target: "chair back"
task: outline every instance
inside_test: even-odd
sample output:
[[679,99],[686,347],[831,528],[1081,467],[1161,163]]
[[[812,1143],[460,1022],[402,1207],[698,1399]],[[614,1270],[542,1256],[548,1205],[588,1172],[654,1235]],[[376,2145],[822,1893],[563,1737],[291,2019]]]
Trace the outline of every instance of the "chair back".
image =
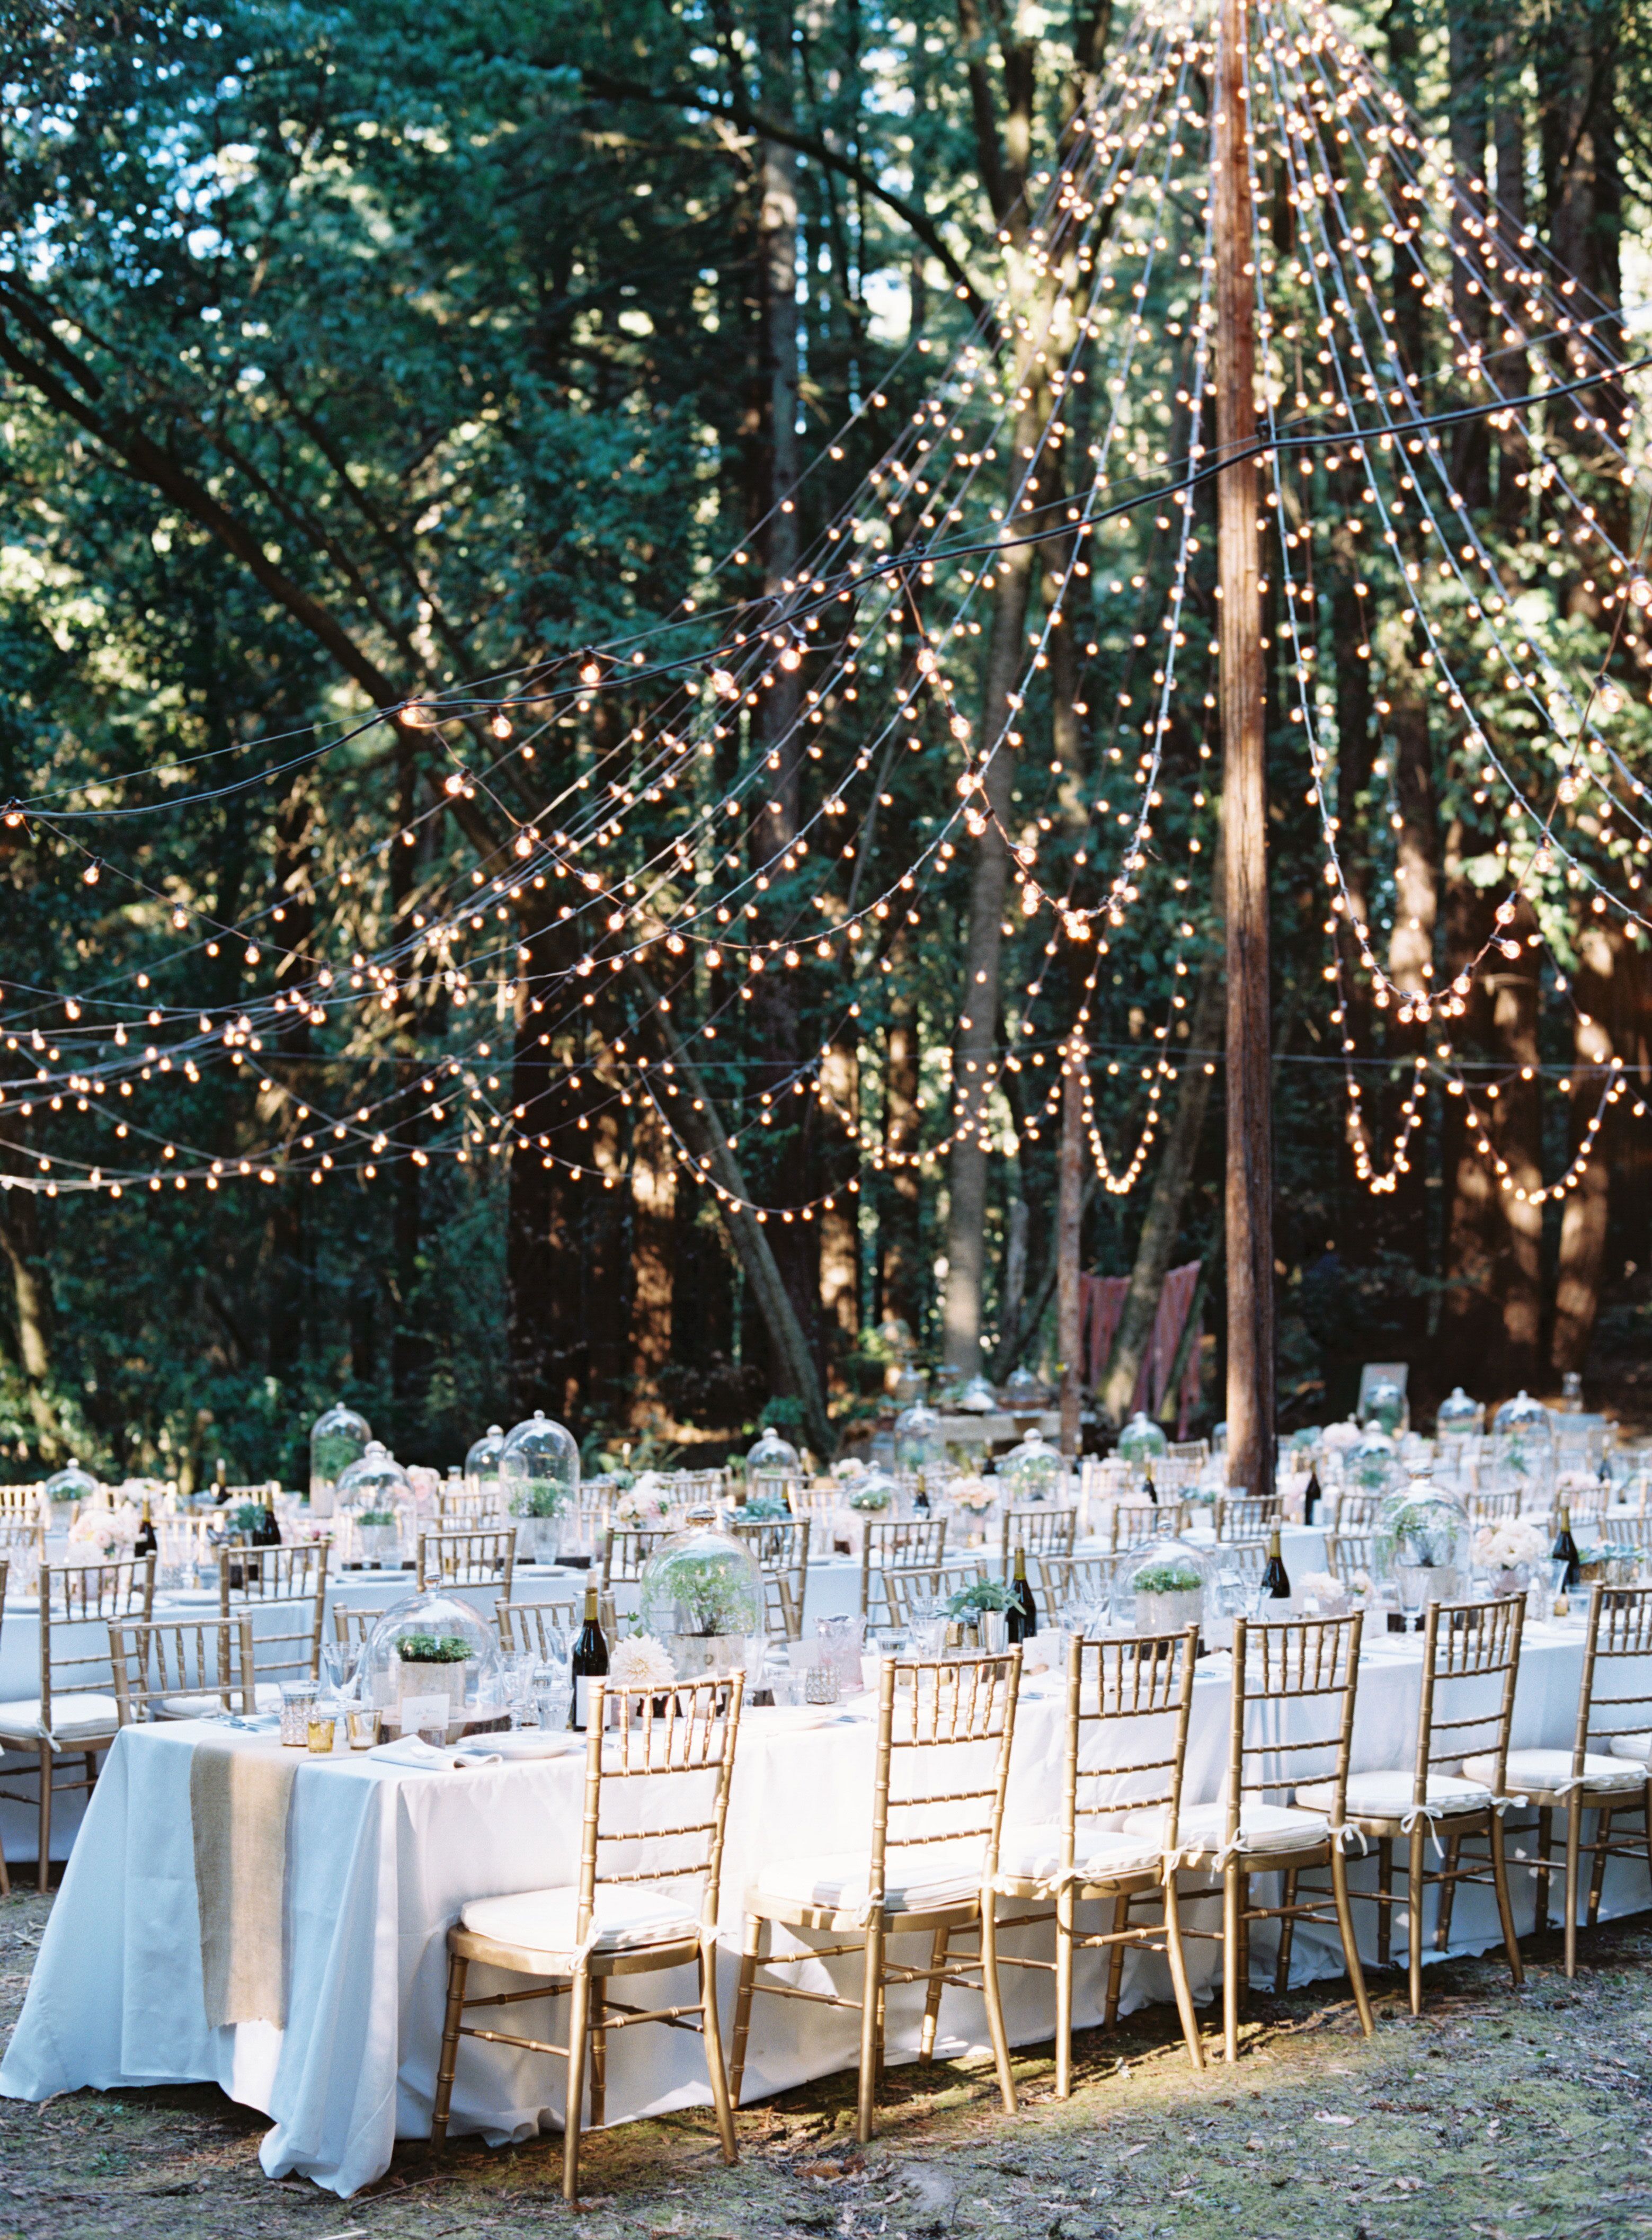
[[771,1638],[795,1641],[802,1638],[803,1606],[788,1573],[764,1570],[761,1575],[763,1595],[764,1631]]
[[[495,1605],[502,1648],[507,1652],[533,1651],[543,1661],[567,1651],[583,1624],[583,1594],[575,1597],[517,1601],[502,1599]],[[618,1632],[612,1599],[603,1596],[599,1601],[599,1621],[606,1637],[611,1643]],[[551,1630],[564,1637],[564,1647],[559,1653],[547,1637]]]
[[1342,1491],[1336,1497],[1333,1506],[1331,1529],[1336,1535],[1370,1535],[1374,1530],[1377,1511],[1383,1497],[1378,1492],[1368,1490]]
[[42,1523],[20,1517],[0,1519],[0,1559],[9,1566],[9,1575],[17,1577],[20,1594],[27,1594],[37,1585],[39,1567],[45,1557],[45,1531]]
[[879,1598],[888,1602],[883,1578],[894,1569],[934,1569],[943,1561],[947,1526],[945,1519],[879,1519],[869,1517],[863,1526],[859,1611],[863,1617],[870,1616],[873,1572],[879,1574]]
[[734,1537],[746,1545],[763,1570],[784,1572],[800,1580],[806,1580],[812,1523],[810,1517],[744,1522],[737,1511],[729,1528]]
[[1229,1757],[1224,1791],[1227,1816],[1225,1842],[1231,1846],[1238,1837],[1243,1803],[1248,1797],[1267,1804],[1275,1792],[1293,1790],[1299,1783],[1329,1778],[1335,1783],[1334,1827],[1343,1823],[1363,1614],[1350,1617],[1265,1622],[1236,1618]]
[[1521,1513],[1521,1494],[1517,1489],[1469,1493],[1466,1504],[1470,1523],[1476,1525],[1515,1520]]
[[1362,1573],[1368,1577],[1374,1577],[1374,1537],[1369,1533],[1345,1533],[1339,1530],[1327,1536],[1327,1569],[1347,1588],[1357,1575]]
[[654,1552],[671,1537],[667,1529],[619,1527],[610,1525],[605,1533],[602,1566],[602,1587],[606,1591],[616,1583],[634,1583],[640,1578],[643,1569]]
[[25,1523],[43,1524],[41,1487],[30,1485],[0,1485],[0,1522],[10,1526]]
[[1037,1560],[1044,1610],[1051,1618],[1061,1619],[1067,1612],[1111,1602],[1120,1558],[1117,1555],[1080,1555],[1040,1556]]
[[[1617,1587],[1597,1583],[1591,1588],[1586,1624],[1586,1648],[1574,1750],[1573,1778],[1582,1778],[1585,1754],[1592,1749],[1609,1749],[1612,1738],[1629,1732],[1643,1737],[1652,1727],[1652,1585]],[[1627,1686],[1633,1693],[1606,1692]]]
[[698,1880],[702,1931],[714,1933],[717,1923],[723,1837],[744,1685],[743,1672],[675,1684],[665,1695],[649,1686],[623,1687],[598,1680],[591,1683],[576,1937],[583,1942],[589,1930],[596,1891],[601,1885],[648,1886]]
[[1070,1556],[1076,1544],[1077,1514],[1076,1509],[1040,1504],[1006,1510],[1002,1518],[1001,1550],[1003,1577],[1009,1579],[1016,1548],[1023,1549],[1029,1561],[1044,1555]]
[[1219,1497],[1216,1504],[1215,1530],[1217,1540],[1249,1540],[1262,1537],[1282,1523],[1282,1507],[1281,1496],[1242,1494]]
[[324,1540],[265,1549],[223,1549],[219,1551],[219,1615],[226,1620],[256,1609],[260,1616],[253,1626],[256,1676],[268,1681],[317,1677],[323,1628],[330,1543]]
[[1604,1517],[1599,1522],[1603,1540],[1606,1545],[1645,1553],[1649,1538],[1652,1537],[1652,1519],[1638,1514],[1626,1517]]
[[1236,1573],[1248,1590],[1259,1587],[1268,1558],[1269,1543],[1265,1538],[1229,1540],[1221,1543],[1221,1565],[1222,1570]]
[[1113,1509],[1110,1522],[1110,1547],[1114,1552],[1138,1546],[1152,1538],[1179,1536],[1183,1527],[1186,1504],[1179,1499],[1154,1503],[1143,1500],[1118,1501]]
[[1209,1460],[1209,1448],[1208,1439],[1199,1439],[1187,1442],[1169,1442],[1166,1451],[1167,1459],[1173,1461],[1189,1461],[1201,1467]]
[[436,1497],[437,1530],[443,1533],[480,1529],[504,1515],[499,1492],[469,1491],[460,1487],[453,1490],[439,1489]]
[[430,1585],[478,1585],[501,1583],[508,1597],[515,1565],[516,1528],[505,1527],[450,1532],[419,1532],[416,1553],[416,1583],[421,1590]]
[[108,1629],[110,1621],[135,1618],[148,1621],[152,1614],[155,1557],[150,1556],[95,1564],[40,1567],[39,1582],[41,1682],[41,1722],[48,1734],[51,1729],[52,1694],[114,1691]]
[[250,1716],[256,1705],[251,1621],[243,1607],[236,1617],[225,1613],[216,1618],[110,1621],[109,1628],[110,1651],[120,1727],[168,1716],[168,1706],[189,1705],[171,1710],[170,1716],[200,1716],[190,1699],[214,1699],[224,1715]]
[[1167,1453],[1155,1460],[1152,1465],[1152,1477],[1156,1491],[1162,1497],[1166,1493],[1181,1494],[1190,1490],[1198,1483],[1202,1465],[1201,1461]]
[[386,1613],[387,1605],[361,1606],[350,1607],[336,1603],[331,1611],[335,1641],[348,1647],[363,1647],[370,1639],[377,1624]]
[[1073,1637],[1069,1645],[1062,1828],[1063,1873],[1074,1865],[1077,1822],[1130,1810],[1162,1808],[1164,1816],[1162,1849],[1169,1855],[1178,1848],[1180,1810],[1199,1629],[1192,1626],[1181,1632],[1096,1639]]
[[962,1589],[986,1580],[987,1564],[980,1557],[959,1558],[926,1569],[901,1566],[882,1573],[882,1585],[889,1626],[895,1630],[907,1629]]
[[1426,1610],[1424,1658],[1416,1754],[1415,1803],[1425,1803],[1428,1773],[1457,1770],[1469,1755],[1491,1755],[1495,1762],[1495,1788],[1500,1794],[1504,1782],[1525,1609],[1523,1595],[1479,1603],[1429,1603]]
[[[795,1517],[811,1517],[829,1516],[845,1503],[846,1492],[834,1480],[815,1484],[782,1479],[779,1488]],[[752,1482],[749,1490],[756,1492],[764,1474],[759,1474],[759,1478]]]
[[1023,1654],[1019,1645],[1002,1653],[934,1661],[886,1658],[880,1663],[878,1737],[868,1891],[869,1908],[883,1905],[888,1856],[934,1845],[981,1843],[983,1884],[996,1875]]

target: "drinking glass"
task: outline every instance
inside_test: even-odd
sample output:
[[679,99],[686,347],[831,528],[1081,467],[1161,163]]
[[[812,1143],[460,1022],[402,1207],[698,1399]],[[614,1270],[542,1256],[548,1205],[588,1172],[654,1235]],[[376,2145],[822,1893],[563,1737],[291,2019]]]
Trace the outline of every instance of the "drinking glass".
[[362,1707],[351,1706],[347,1711],[350,1749],[354,1751],[366,1750],[376,1743],[379,1731],[380,1712],[376,1706]]
[[534,1695],[538,1661],[535,1651],[526,1650],[506,1652],[501,1658],[504,1699],[512,1730],[528,1724],[529,1713],[534,1710]]
[[567,1726],[572,1691],[565,1651],[558,1657],[536,1664],[533,1687],[541,1729],[558,1731]]
[[309,1680],[281,1683],[280,1743],[288,1747],[307,1746],[310,1716],[319,1693],[317,1683]]
[[1408,1632],[1416,1630],[1427,1601],[1427,1566],[1396,1563],[1394,1568],[1401,1609]]
[[836,1663],[822,1663],[807,1667],[804,1677],[804,1700],[807,1704],[823,1706],[836,1704],[840,1699],[841,1690],[839,1674]]
[[330,1755],[334,1750],[338,1714],[336,1705],[313,1700],[308,1710],[305,1739],[309,1753],[314,1755]]
[[358,1651],[356,1645],[334,1642],[323,1644],[320,1652],[320,1669],[322,1678],[331,1695],[339,1696],[347,1692]]
[[945,1645],[948,1621],[943,1613],[929,1617],[915,1622],[912,1630],[918,1654],[924,1659],[934,1660],[941,1656]]

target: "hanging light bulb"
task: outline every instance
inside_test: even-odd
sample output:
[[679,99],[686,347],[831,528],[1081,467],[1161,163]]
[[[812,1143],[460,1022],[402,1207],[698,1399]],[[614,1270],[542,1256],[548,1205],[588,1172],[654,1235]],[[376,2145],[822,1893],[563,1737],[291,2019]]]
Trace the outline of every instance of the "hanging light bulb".
[[83,883],[89,886],[94,886],[98,883],[101,874],[101,863],[99,859],[94,857],[84,870],[82,875]]
[[438,726],[442,719],[437,710],[427,703],[416,702],[408,704],[401,712],[401,719],[407,727],[417,730],[432,730]]
[[1629,588],[1629,596],[1631,603],[1638,608],[1643,610],[1652,605],[1652,581],[1642,575],[1633,579]]
[[493,717],[490,728],[493,737],[502,742],[510,739],[513,734],[513,726],[508,717],[501,711]]

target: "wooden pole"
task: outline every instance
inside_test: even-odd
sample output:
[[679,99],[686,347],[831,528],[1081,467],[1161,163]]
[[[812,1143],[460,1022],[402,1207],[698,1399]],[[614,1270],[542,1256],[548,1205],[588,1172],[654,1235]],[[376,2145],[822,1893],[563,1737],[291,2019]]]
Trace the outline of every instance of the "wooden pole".
[[1080,1451],[1082,1379],[1080,1274],[1082,1207],[1082,1071],[1088,1057],[1082,1040],[1075,1033],[1064,1051],[1061,1135],[1058,1174],[1057,1241],[1057,1340],[1062,1371],[1060,1394],[1060,1437],[1062,1454],[1073,1457]]
[[[1275,1484],[1275,1357],[1272,1220],[1271,1050],[1264,709],[1258,510],[1262,463],[1245,457],[1218,477],[1219,687],[1223,747],[1222,823],[1227,989],[1226,1144],[1229,1482],[1256,1494],[1271,1494]],[[1216,147],[1216,429],[1219,457],[1246,452],[1255,443],[1256,283],[1247,103],[1248,0],[1220,0],[1216,77],[1218,115]]]

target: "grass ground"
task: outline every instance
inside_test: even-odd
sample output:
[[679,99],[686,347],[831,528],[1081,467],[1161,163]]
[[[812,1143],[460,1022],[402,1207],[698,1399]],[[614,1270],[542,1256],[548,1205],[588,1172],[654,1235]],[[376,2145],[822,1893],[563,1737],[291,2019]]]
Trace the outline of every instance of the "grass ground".
[[[707,2116],[636,2123],[590,2141],[580,2211],[562,2204],[558,2140],[496,2152],[463,2140],[438,2162],[421,2143],[403,2143],[385,2180],[346,2203],[300,2181],[272,2185],[256,2160],[263,2120],[208,2088],[70,2095],[39,2108],[0,2101],[0,2240],[97,2240],[117,2233],[143,2240],[430,2240],[579,2231],[590,2240],[763,2240],[1002,2235],[1008,2240],[1407,2240],[1476,2234],[1487,2240],[1578,2240],[1652,2231],[1652,1916],[1586,1936],[1584,1970],[1569,1984],[1554,1941],[1532,1940],[1523,1991],[1489,1961],[1462,1961],[1429,1970],[1426,2013],[1416,2021],[1373,1978],[1382,2020],[1368,2045],[1335,1983],[1256,2006],[1240,2064],[1191,2073],[1167,2010],[1080,2038],[1076,2094],[1056,2103],[1048,2048],[1016,2057],[1023,2113],[1005,2119],[985,2069],[892,2071],[880,2137],[863,2151],[854,2142],[853,2078],[837,2077],[743,2113],[739,2166],[722,2166]],[[0,1903],[0,2022],[8,2030],[22,2002],[48,1901],[24,1895]]]

